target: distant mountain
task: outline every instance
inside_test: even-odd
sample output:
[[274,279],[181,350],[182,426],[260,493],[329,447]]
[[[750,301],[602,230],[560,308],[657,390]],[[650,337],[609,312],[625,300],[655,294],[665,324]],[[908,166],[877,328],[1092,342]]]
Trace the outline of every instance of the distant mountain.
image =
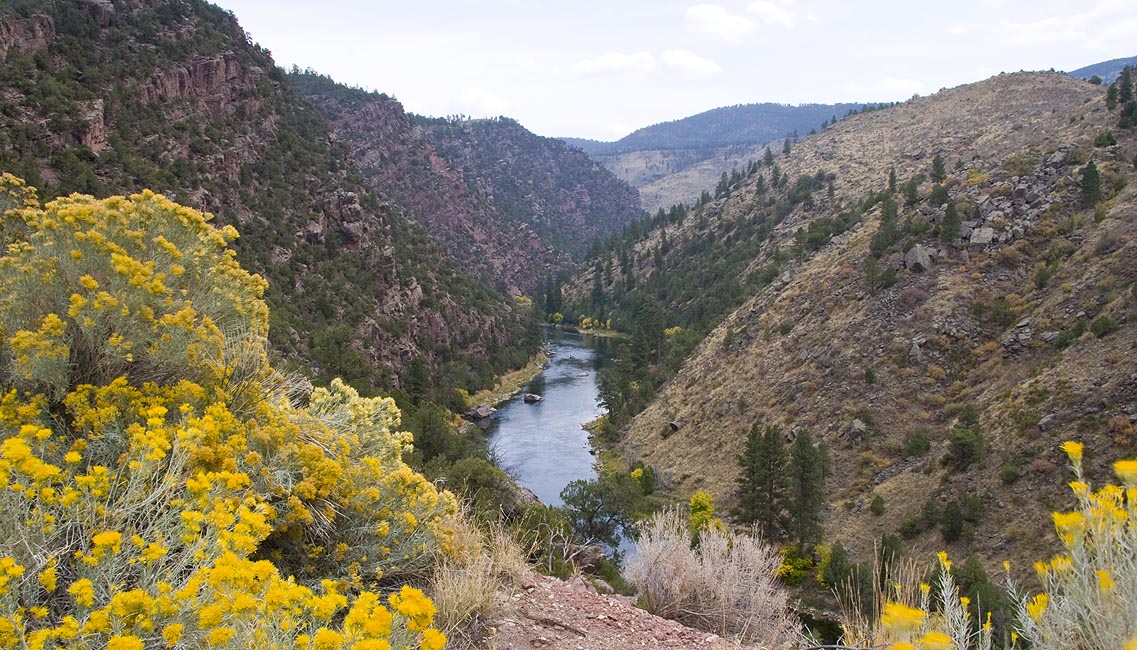
[[765,144],[797,133],[803,135],[831,120],[862,109],[864,104],[849,103],[835,104],[805,104],[797,106],[772,103],[756,103],[717,108],[689,117],[644,127],[614,142],[566,138],[565,140],[592,155],[612,155],[635,151],[685,149],[705,150],[736,145]]
[[713,189],[721,175],[746,166],[749,161],[762,154],[762,147],[776,141],[779,152],[782,139],[796,135],[802,136],[850,113],[862,111],[866,105],[857,103],[788,105],[772,103],[757,103],[718,108],[685,118],[642,128],[614,142],[572,138],[563,138],[566,142],[581,149],[621,178],[640,190],[644,209],[650,212],[678,203],[693,203],[705,189]]
[[369,186],[407,209],[410,217],[425,226],[444,243],[448,255],[466,269],[507,292],[527,293],[580,257],[591,240],[617,231],[641,214],[638,192],[582,153],[557,139],[536,136],[511,119],[463,120],[436,119],[409,115],[392,97],[339,85],[326,76],[293,70],[289,80],[317,108],[352,151]]
[[1067,73],[1071,76],[1083,79],[1089,79],[1096,74],[1099,77],[1106,83],[1110,83],[1116,79],[1120,74],[1122,69],[1127,66],[1133,66],[1137,67],[1137,56],[1133,57],[1115,59],[1086,66]]
[[424,228],[404,218],[402,208],[369,191],[347,148],[331,131],[327,122],[294,90],[267,51],[253,45],[232,14],[202,0],[143,0],[113,3],[95,0],[16,0],[0,3],[0,169],[25,177],[45,200],[75,192],[104,196],[153,189],[189,206],[213,213],[219,224],[233,224],[241,234],[235,245],[241,266],[262,275],[270,283],[265,296],[273,314],[269,337],[276,350],[317,380],[339,375],[363,388],[398,386],[415,360],[453,386],[474,390],[496,373],[525,360],[538,343],[516,303],[486,286],[444,256],[442,247]]

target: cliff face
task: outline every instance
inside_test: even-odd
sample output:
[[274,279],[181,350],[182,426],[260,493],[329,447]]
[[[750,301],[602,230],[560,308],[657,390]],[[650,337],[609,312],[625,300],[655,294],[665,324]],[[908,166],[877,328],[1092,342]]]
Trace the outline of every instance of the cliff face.
[[529,293],[579,257],[591,239],[617,231],[639,214],[638,193],[578,152],[553,139],[537,137],[511,120],[448,121],[413,118],[393,98],[341,86],[322,76],[294,71],[290,78],[350,148],[370,188],[407,208],[409,216],[425,226],[444,243],[448,255],[478,276],[511,293]]
[[[831,459],[824,524],[827,540],[839,539],[864,559],[882,534],[901,534],[921,554],[944,546],[936,522],[925,516],[952,501],[976,504],[961,538],[947,546],[954,556],[977,552],[991,561],[1050,557],[1057,548],[1048,511],[1069,507],[1062,440],[1084,441],[1092,479],[1100,483],[1113,460],[1131,455],[1137,440],[1137,369],[1132,351],[1137,345],[1136,191],[1131,181],[1137,133],[1117,130],[1101,88],[1057,73],[1025,73],[1001,76],[846,120],[802,141],[776,162],[792,190],[797,179],[832,173],[832,190],[793,204],[771,189],[771,169],[766,166],[725,197],[664,228],[672,251],[658,255],[661,231],[647,233],[630,256],[637,286],[651,285],[651,276],[674,274],[690,242],[720,243],[714,259],[725,258],[743,226],[757,222],[769,231],[751,262],[730,277],[751,295],[709,335],[624,432],[623,453],[650,464],[680,493],[703,487],[729,504],[736,499],[737,457],[753,424],[777,424],[789,440],[804,429],[826,444]],[[1081,182],[1091,159],[1101,172],[1104,201],[1095,207],[1084,202]],[[898,179],[893,237],[880,236],[890,169]],[[585,300],[595,272],[611,259],[593,266],[570,291],[568,299]],[[701,306],[697,298],[663,305],[669,321]],[[944,231],[949,202],[960,216],[959,235]],[[935,156],[945,161],[943,182],[932,181]],[[870,515],[869,504],[879,494],[885,513]],[[1111,130],[1119,144],[1102,145]],[[780,217],[766,220],[771,203]],[[881,277],[895,270],[894,283]]]
[[120,2],[87,0],[83,2],[18,2],[0,12],[0,47],[5,61],[0,76],[0,166],[37,184],[43,198],[77,191],[99,195],[134,192],[147,186],[238,226],[240,262],[269,279],[273,345],[320,377],[333,374],[380,386],[396,386],[404,366],[418,357],[458,386],[472,387],[495,371],[526,357],[525,316],[508,300],[458,270],[427,232],[406,219],[401,207],[375,197],[324,120],[292,89],[267,52],[253,45],[231,14],[199,0]]

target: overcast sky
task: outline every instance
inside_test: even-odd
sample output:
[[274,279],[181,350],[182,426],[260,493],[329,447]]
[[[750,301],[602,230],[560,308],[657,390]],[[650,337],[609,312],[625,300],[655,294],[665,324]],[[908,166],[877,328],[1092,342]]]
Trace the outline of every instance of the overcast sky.
[[722,0],[704,3],[688,0],[401,0],[220,0],[219,5],[234,12],[253,40],[272,51],[278,65],[312,67],[344,83],[385,92],[398,98],[408,111],[428,115],[510,116],[540,135],[616,139],[640,127],[728,105],[757,102],[810,103],[899,100],[982,79],[1003,71],[1055,69],[1070,70],[1104,60],[1137,55],[1137,0],[1042,0],[930,2],[906,0]]

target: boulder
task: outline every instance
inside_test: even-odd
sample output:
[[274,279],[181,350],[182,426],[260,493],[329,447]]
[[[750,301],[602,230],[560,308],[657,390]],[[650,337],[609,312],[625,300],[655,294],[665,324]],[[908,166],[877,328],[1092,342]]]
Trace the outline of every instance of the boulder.
[[988,245],[994,240],[994,229],[987,227],[980,227],[982,228],[977,228],[970,233],[969,245]]
[[514,521],[521,519],[531,507],[542,507],[540,500],[531,490],[518,484],[511,480],[499,481],[501,485],[500,493],[502,514],[508,519]]
[[904,265],[910,270],[916,272],[923,272],[931,269],[933,264],[931,250],[923,245],[917,244],[908,251],[904,257]]

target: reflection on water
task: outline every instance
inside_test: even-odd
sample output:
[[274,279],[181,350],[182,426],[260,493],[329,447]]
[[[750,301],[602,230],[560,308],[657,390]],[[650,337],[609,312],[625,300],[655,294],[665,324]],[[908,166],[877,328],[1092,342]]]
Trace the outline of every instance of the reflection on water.
[[549,366],[521,391],[539,394],[543,399],[535,404],[524,404],[521,394],[500,407],[488,432],[490,445],[496,448],[503,467],[518,477],[521,484],[534,492],[544,504],[561,505],[560,492],[569,482],[579,479],[589,480],[596,477],[586,431],[580,426],[604,414],[597,402],[596,372],[607,359],[607,340],[591,335],[549,330],[547,347],[552,353]]

